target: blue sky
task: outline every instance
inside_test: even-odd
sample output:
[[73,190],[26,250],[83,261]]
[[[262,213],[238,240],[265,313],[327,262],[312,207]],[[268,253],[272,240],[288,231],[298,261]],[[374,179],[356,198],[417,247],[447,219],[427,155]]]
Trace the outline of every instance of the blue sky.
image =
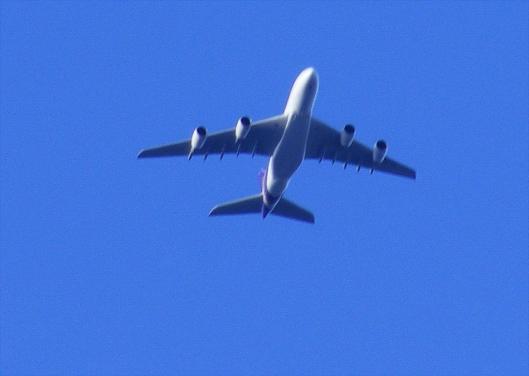
[[[67,2],[2,2],[0,44],[1,249],[0,368],[1,375],[345,374],[366,375],[526,375],[529,371],[528,229],[529,5],[525,2],[423,2],[295,3]],[[303,164],[290,185],[286,196],[314,211],[317,223],[312,226],[272,217],[208,218],[207,213],[215,204],[259,191],[258,172],[267,163],[263,158],[185,159],[135,160],[138,149],[186,138],[199,123],[211,131],[233,126],[241,114],[257,119],[281,113],[294,77],[306,66],[316,66],[321,80],[314,114],[337,128],[354,122],[359,140],[371,145],[378,137],[388,140],[390,156],[417,168],[417,181],[311,162]]]

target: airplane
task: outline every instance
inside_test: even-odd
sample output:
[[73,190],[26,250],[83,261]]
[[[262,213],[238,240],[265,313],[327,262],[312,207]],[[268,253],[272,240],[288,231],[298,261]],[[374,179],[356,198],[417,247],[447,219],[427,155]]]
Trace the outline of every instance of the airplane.
[[189,159],[196,155],[202,155],[205,159],[212,154],[218,154],[221,160],[225,154],[237,154],[261,155],[269,157],[268,164],[262,175],[261,192],[255,195],[217,205],[210,211],[209,216],[260,213],[263,219],[270,214],[315,224],[315,217],[310,211],[286,199],[284,194],[292,177],[303,161],[307,159],[326,160],[343,163],[344,169],[349,165],[356,165],[357,172],[362,167],[374,171],[380,171],[413,179],[417,178],[415,170],[386,156],[388,147],[384,140],[377,140],[372,149],[355,140],[355,127],[351,124],[346,124],[341,132],[329,126],[312,116],[313,109],[319,86],[319,77],[313,66],[303,70],[296,79],[290,92],[283,114],[253,122],[248,116],[239,117],[235,127],[208,135],[206,128],[200,125],[194,130],[190,139],[179,142],[142,150],[138,153],[138,158],[185,156]]

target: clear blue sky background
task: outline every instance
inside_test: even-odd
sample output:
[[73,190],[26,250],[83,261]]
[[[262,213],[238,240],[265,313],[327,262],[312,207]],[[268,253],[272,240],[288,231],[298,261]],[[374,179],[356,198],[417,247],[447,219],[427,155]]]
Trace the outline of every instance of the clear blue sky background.
[[[299,3],[59,2],[1,2],[1,324],[0,373],[4,375],[274,374],[443,375],[526,375],[529,371],[528,226],[529,10],[528,2],[372,3]],[[321,86],[314,114],[338,128],[351,121],[357,126],[359,140],[369,144],[382,137],[388,141],[391,156],[418,169],[417,181],[311,162],[302,165],[286,195],[313,210],[318,223],[313,226],[271,217],[208,218],[208,211],[214,204],[259,191],[257,174],[266,159],[245,157],[188,161],[184,159],[136,160],[138,149],[186,138],[199,123],[214,131],[231,126],[244,113],[257,120],[281,112],[294,77],[307,65],[318,68]]]

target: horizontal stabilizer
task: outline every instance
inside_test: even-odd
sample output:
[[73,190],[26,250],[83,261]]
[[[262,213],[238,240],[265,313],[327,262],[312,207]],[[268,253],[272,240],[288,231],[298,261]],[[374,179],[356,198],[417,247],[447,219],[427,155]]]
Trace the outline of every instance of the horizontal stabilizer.
[[[214,207],[209,214],[211,216],[226,215],[251,214],[262,213],[263,201],[262,194],[255,195],[232,201],[220,204]],[[282,198],[270,214],[289,218],[310,223],[314,223],[315,221],[314,215],[309,211],[284,198]]]
[[274,209],[271,214],[285,217],[302,221],[310,223],[315,223],[315,218],[313,213],[282,197]]
[[262,209],[263,200],[262,199],[262,194],[255,195],[232,201],[217,205],[213,208],[209,214],[210,216],[223,215],[250,214],[248,213],[260,213]]

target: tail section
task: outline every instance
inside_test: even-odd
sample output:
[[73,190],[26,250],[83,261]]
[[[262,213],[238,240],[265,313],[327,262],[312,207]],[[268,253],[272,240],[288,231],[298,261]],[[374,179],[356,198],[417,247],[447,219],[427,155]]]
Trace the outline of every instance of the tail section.
[[310,223],[314,223],[315,221],[314,215],[309,211],[282,197],[275,207],[271,212],[268,208],[264,207],[262,194],[255,195],[232,201],[220,204],[214,207],[209,214],[210,216],[227,215],[248,214],[259,213],[263,214],[263,219],[270,211],[270,214],[284,217]]

